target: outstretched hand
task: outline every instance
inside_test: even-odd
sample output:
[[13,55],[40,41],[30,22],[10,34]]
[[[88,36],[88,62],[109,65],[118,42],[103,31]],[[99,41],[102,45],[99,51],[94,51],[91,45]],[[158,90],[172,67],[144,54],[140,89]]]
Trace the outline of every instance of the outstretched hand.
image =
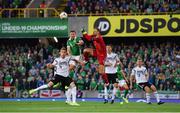
[[87,33],[83,27],[81,30],[82,34],[87,34]]

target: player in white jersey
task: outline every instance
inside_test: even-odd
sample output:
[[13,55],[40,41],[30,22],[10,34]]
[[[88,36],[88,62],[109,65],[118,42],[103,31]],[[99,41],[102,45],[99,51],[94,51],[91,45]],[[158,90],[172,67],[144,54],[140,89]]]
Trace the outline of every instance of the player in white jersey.
[[151,89],[152,91],[154,94],[154,95],[156,98],[158,105],[165,103],[164,102],[160,101],[160,99],[157,91],[155,86],[152,84],[148,82],[149,76],[148,72],[147,71],[146,67],[142,66],[143,63],[141,59],[138,59],[137,62],[137,66],[132,69],[132,71],[130,79],[130,89],[132,89],[132,83],[135,78],[137,85],[141,88],[146,92],[146,97],[148,105],[149,104],[151,104],[150,99],[150,95]]
[[[118,82],[117,71],[117,66],[120,62],[120,61],[117,54],[112,52],[112,47],[113,46],[109,45],[107,47],[106,45],[107,55],[105,63],[105,73],[107,74],[109,83],[112,84],[113,84],[113,88],[112,97],[111,104],[115,103],[114,102],[115,97],[118,86]],[[105,98],[104,103],[108,103],[108,95],[107,86],[104,86],[104,94]]]
[[[61,82],[61,83],[63,87],[66,91],[66,95],[68,103],[68,104],[73,105],[79,106],[77,105],[80,105],[76,103],[76,86],[75,85],[73,81],[72,83],[72,79],[69,77],[70,65],[71,64],[69,64],[71,60],[74,60],[78,62],[78,61],[69,56],[67,56],[67,52],[66,48],[61,48],[60,53],[60,57],[55,59],[53,63],[51,64],[52,63],[47,64],[47,67],[50,68],[54,68],[54,75],[53,79],[48,83],[49,84],[43,85],[35,89],[30,90],[29,93],[31,94],[39,90],[51,87],[56,84],[60,82]],[[71,100],[71,94],[73,94],[74,93],[75,95],[72,95],[72,103]]]

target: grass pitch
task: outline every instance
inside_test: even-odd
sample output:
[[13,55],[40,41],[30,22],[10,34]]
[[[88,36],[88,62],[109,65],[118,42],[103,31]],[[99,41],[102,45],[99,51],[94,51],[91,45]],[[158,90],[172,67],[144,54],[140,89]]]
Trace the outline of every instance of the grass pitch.
[[46,102],[48,101],[42,102],[44,101],[39,102],[33,101],[32,102],[26,101],[28,102],[23,101],[15,102],[7,101],[5,102],[0,102],[0,112],[30,112],[28,113],[37,112],[49,113],[54,112],[75,112],[90,113],[97,112],[95,113],[101,112],[105,113],[112,112],[137,112],[135,113],[142,112],[150,113],[155,112],[180,112],[180,104],[170,103],[166,103],[162,105],[158,105],[155,103],[154,103],[151,105],[149,105],[145,103],[131,103],[120,105],[119,103],[109,104],[111,103],[105,104],[104,104],[101,102],[79,102],[80,106],[70,106],[62,102],[55,101],[55,102],[50,101]]

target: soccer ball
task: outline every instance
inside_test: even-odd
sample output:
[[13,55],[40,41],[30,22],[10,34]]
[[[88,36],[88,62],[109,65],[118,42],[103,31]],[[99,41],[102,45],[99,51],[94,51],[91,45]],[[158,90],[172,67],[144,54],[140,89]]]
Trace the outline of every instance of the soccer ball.
[[61,12],[59,16],[60,16],[61,19],[67,18],[67,16],[68,16],[66,12]]

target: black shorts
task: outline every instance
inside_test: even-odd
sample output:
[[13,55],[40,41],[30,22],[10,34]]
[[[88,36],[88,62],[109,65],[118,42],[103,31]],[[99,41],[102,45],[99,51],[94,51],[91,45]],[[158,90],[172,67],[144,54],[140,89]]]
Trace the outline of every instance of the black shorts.
[[109,83],[115,84],[113,83],[118,83],[118,77],[116,73],[114,74],[109,74],[107,73]]
[[139,87],[144,90],[144,89],[146,86],[150,88],[152,85],[152,84],[148,82],[143,82],[145,83],[138,83],[138,87]]
[[64,89],[66,88],[64,87],[69,87],[72,81],[73,80],[69,77],[64,77],[60,75],[57,75],[57,74],[52,78],[51,83],[52,81],[54,85],[60,82],[63,88]]

